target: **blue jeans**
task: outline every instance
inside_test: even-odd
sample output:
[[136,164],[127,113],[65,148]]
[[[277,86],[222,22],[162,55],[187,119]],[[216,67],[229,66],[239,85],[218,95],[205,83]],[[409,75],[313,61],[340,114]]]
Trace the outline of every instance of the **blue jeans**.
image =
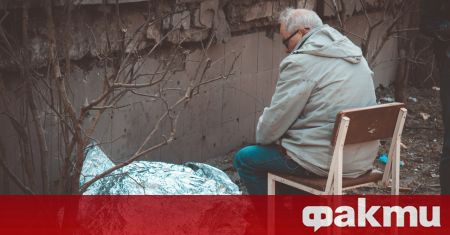
[[251,145],[241,149],[235,154],[234,167],[236,168],[241,180],[248,190],[249,194],[257,194],[262,195],[267,194],[267,176],[268,172],[292,174],[292,175],[303,176],[311,176],[314,174],[309,172],[294,161],[282,153],[278,146],[269,146]]

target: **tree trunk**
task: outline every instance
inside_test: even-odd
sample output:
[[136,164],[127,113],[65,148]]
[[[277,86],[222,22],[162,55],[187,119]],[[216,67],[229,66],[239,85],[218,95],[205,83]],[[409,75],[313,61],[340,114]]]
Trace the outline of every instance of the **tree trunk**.
[[[395,95],[395,101],[406,103],[408,98],[407,91],[408,79],[410,70],[410,66],[409,57],[414,54],[413,42],[412,40],[411,33],[407,31],[398,33],[398,43],[397,47],[398,51],[398,55],[400,59],[397,69],[396,81],[394,81]],[[401,30],[402,29],[411,28],[412,24],[412,12],[414,11],[409,11],[400,21],[397,28]],[[415,4],[416,1],[412,1],[411,4]]]

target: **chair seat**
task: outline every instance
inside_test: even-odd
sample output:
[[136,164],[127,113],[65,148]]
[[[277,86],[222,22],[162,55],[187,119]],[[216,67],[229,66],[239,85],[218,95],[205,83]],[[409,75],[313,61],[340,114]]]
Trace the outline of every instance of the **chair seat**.
[[[319,177],[302,177],[285,174],[274,174],[278,176],[297,183],[305,185],[309,187],[317,190],[324,191],[326,186],[327,178]],[[356,178],[343,178],[342,186],[345,188],[363,184],[370,183],[376,183],[381,180],[383,176],[383,172],[376,170],[372,170]]]

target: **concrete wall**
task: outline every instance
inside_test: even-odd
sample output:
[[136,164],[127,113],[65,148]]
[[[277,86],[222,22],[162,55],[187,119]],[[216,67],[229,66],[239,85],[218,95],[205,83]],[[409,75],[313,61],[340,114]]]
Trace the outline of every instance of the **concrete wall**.
[[[287,1],[265,2],[255,5],[244,1],[227,7],[226,11],[230,32],[206,52],[213,62],[207,77],[212,78],[229,69],[235,55],[242,53],[235,66],[235,72],[230,78],[212,83],[200,90],[200,94],[196,96],[180,117],[176,140],[171,144],[149,154],[144,159],[179,163],[189,161],[202,161],[223,155],[240,147],[254,142],[256,122],[264,107],[269,104],[278,76],[278,67],[280,62],[286,55],[279,35],[272,30],[275,25],[277,12],[287,5]],[[121,101],[124,107],[106,112],[100,122],[94,136],[111,158],[117,162],[127,159],[137,149],[153,126],[162,109],[160,104],[147,97],[135,97]],[[105,40],[101,23],[88,12],[73,16],[81,22],[77,27],[76,39],[71,52],[75,60],[88,56],[94,56],[102,50]],[[79,107],[87,100],[93,99],[100,89],[104,70],[96,64],[87,68],[74,62],[70,93],[75,105]],[[24,174],[21,163],[29,158],[17,151],[19,140],[7,117],[0,115],[0,138],[6,147],[8,165],[23,178]],[[388,85],[395,76],[396,39],[391,39],[383,48],[375,63],[374,71],[375,75],[374,84]],[[42,117],[49,146],[51,161],[52,178],[56,179],[61,162],[61,137],[58,133],[59,127],[54,123],[55,118],[47,108],[43,108]],[[3,70],[9,66],[9,62],[0,60],[1,78],[9,96],[14,98],[7,104],[0,104],[0,111],[8,107],[19,113],[22,107],[23,95],[16,92],[20,82],[13,76]],[[189,81],[201,53],[198,45],[177,72],[171,75],[170,81],[181,86]],[[358,45],[361,39],[357,35],[364,35],[367,26],[363,15],[359,14],[348,18],[345,25],[353,33],[347,35]],[[123,10],[129,31],[137,27],[136,23],[142,21],[141,16],[132,10]],[[38,53],[34,58],[37,64],[46,62],[46,44],[34,47]],[[148,58],[142,73],[153,73],[159,62],[158,57]],[[148,29],[146,35],[151,40],[156,39],[158,30]],[[167,129],[166,125],[150,143],[157,143]],[[299,5],[314,7],[311,1],[298,1]],[[38,171],[39,159],[28,159],[33,160],[35,171]],[[42,35],[37,35],[35,39],[36,46],[42,41]],[[371,47],[375,47],[379,37],[372,38]],[[87,35],[97,35],[95,43]],[[381,17],[381,13],[374,12],[370,16]],[[34,144],[33,149],[36,157],[38,150]],[[378,30],[383,31],[387,26],[382,25]],[[106,10],[100,7],[90,11]],[[190,29],[196,30],[195,25],[190,25]],[[357,11],[356,4],[352,11]],[[337,24],[333,20],[329,24]],[[46,106],[41,102],[40,107]],[[249,13],[242,16],[242,12]],[[200,39],[194,37],[193,41]],[[191,23],[196,20],[192,18]]]
[[[241,58],[237,61],[235,74],[229,79],[217,82],[202,90],[200,95],[196,97],[180,118],[177,140],[172,144],[163,148],[151,155],[149,159],[155,160],[180,162],[189,161],[204,161],[210,158],[220,156],[243,145],[254,143],[256,122],[264,107],[269,104],[278,77],[279,63],[286,55],[279,35],[275,34],[272,38],[267,37],[265,32],[261,32],[232,37],[227,43],[220,43],[215,45],[207,52],[214,62],[211,71],[211,77],[216,72],[224,71],[235,54],[242,53]],[[108,133],[101,136],[103,142],[109,142],[118,138],[122,135],[127,137],[105,145],[105,149],[116,159],[124,159],[132,153],[145,136],[146,132],[142,129],[150,120],[146,117],[152,108],[144,105],[139,108],[135,106],[123,109],[115,113],[109,124],[112,128],[103,129]],[[387,87],[396,74],[396,60],[389,60],[396,55],[396,40],[390,40],[380,54],[374,72],[374,82],[376,86],[382,84]],[[360,28],[362,15],[348,21],[348,27]],[[175,80],[187,79],[184,71],[174,75]],[[188,59],[196,61],[195,57]],[[356,43],[358,39],[352,38]]]
[[[284,56],[282,44],[279,35],[275,35],[273,39],[266,36],[265,32],[260,32],[233,37],[226,43],[219,43],[211,47],[207,53],[213,62],[210,70],[207,75],[207,80],[227,71],[236,55],[241,54],[235,65],[233,75],[227,79],[214,82],[200,90],[200,94],[194,98],[192,102],[180,116],[176,139],[172,144],[149,155],[147,159],[173,162],[200,161],[219,156],[235,149],[240,146],[254,142],[254,136],[256,121],[264,107],[269,104],[278,75],[278,64]],[[105,115],[100,123],[95,138],[104,144],[103,148],[112,157],[118,161],[126,159],[135,151],[151,129],[159,113],[161,107],[145,98],[135,97],[131,100],[122,101],[130,105]],[[73,84],[79,97],[88,97],[96,91],[95,81],[102,69],[94,69],[85,75],[80,71]],[[192,72],[189,68],[196,65],[186,64],[186,70],[175,73],[169,80],[187,82]],[[198,61],[200,54],[193,52],[186,61]],[[150,73],[153,66],[148,66],[141,73]],[[157,138],[151,143],[155,143],[161,138]],[[149,64],[158,62],[152,59]]]

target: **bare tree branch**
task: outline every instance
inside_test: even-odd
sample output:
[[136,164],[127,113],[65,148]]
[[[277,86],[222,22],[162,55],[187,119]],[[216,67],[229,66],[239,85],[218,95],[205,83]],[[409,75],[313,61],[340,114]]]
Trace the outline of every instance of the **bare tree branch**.
[[[72,103],[68,97],[66,90],[65,78],[62,76],[59,63],[57,52],[56,37],[55,26],[53,17],[52,4],[52,0],[45,0],[45,9],[47,21],[48,36],[49,46],[49,60],[52,71],[51,76],[56,85],[57,91],[61,99],[64,109],[72,123],[74,130],[75,136],[74,134],[73,139],[76,143],[75,171],[80,170],[84,159],[84,149],[85,143],[83,143],[81,122],[77,118],[76,111]],[[75,176],[72,179],[71,187],[73,192],[77,192],[78,186],[79,178]],[[66,54],[68,51],[66,47]],[[70,17],[67,19],[70,20]]]
[[[48,147],[46,143],[43,123],[47,123],[48,116],[56,123],[59,154],[61,158],[60,175],[58,193],[82,193],[93,183],[116,170],[165,145],[169,144],[175,139],[178,120],[182,111],[203,86],[221,79],[226,79],[233,74],[233,69],[240,54],[236,56],[227,74],[222,74],[211,78],[206,75],[213,63],[206,53],[214,41],[214,33],[210,32],[209,41],[200,43],[202,55],[194,74],[181,86],[173,85],[171,78],[174,73],[180,71],[178,65],[186,62],[187,50],[183,48],[185,39],[181,38],[176,44],[172,38],[168,44],[173,48],[169,51],[163,51],[156,71],[141,73],[147,64],[146,60],[161,52],[159,48],[166,48],[163,42],[173,33],[177,33],[182,20],[175,25],[150,46],[146,38],[142,33],[150,26],[160,23],[163,18],[173,13],[169,13],[156,19],[150,16],[133,32],[127,32],[127,26],[121,19],[118,1],[115,5],[115,11],[111,12],[104,11],[104,22],[106,30],[106,45],[95,57],[99,63],[103,63],[102,89],[89,101],[79,107],[74,106],[79,102],[76,96],[71,90],[72,62],[69,52],[72,45],[71,25],[72,21],[72,1],[66,0],[63,16],[55,15],[51,0],[44,0],[44,7],[47,27],[48,47],[47,73],[34,71],[31,66],[27,67],[26,59],[32,60],[25,49],[21,59],[16,52],[19,45],[7,42],[0,44],[0,50],[4,49],[16,64],[22,67],[22,77],[28,82],[23,84],[27,94],[26,112],[31,112],[24,116],[32,121],[38,138],[41,158],[41,173],[44,184],[43,193],[52,191],[48,185]],[[163,107],[158,120],[139,147],[128,160],[96,176],[80,188],[79,181],[86,145],[93,140],[93,134],[105,111],[119,109],[130,105],[121,101],[127,100],[130,95],[141,96],[156,100],[158,108]],[[22,24],[23,44],[28,45],[28,9],[24,6]],[[32,151],[29,133],[18,128],[17,133],[24,132],[27,139],[22,141],[29,149],[21,148],[21,151]],[[0,38],[5,39],[11,36],[0,29]],[[163,137],[159,143],[149,146],[153,139]],[[57,38],[56,22],[63,35]],[[110,19],[111,15],[117,21],[111,25]],[[24,152],[21,156],[28,156],[29,152]],[[117,26],[117,31],[109,29]],[[118,34],[112,37],[111,31]],[[44,109],[41,116],[40,108]],[[166,123],[170,129],[166,130]],[[162,129],[164,134],[159,135]]]
[[33,194],[35,193],[18,178],[11,169],[9,169],[4,160],[6,155],[5,152],[5,150],[2,142],[0,140],[0,165],[1,165],[3,169],[16,184],[18,187],[26,193],[29,194]]
[[48,163],[48,151],[47,142],[45,138],[44,131],[40,119],[35,101],[35,98],[33,94],[32,84],[32,80],[29,68],[30,60],[29,61],[30,55],[28,48],[29,43],[28,36],[28,20],[29,2],[24,0],[24,5],[22,11],[22,31],[23,45],[25,53],[23,57],[23,62],[21,68],[21,73],[26,82],[26,92],[28,105],[30,109],[32,116],[33,124],[35,128],[38,142],[38,147],[40,151],[41,166],[42,188],[42,192],[45,194],[49,192],[49,188]]
[[369,58],[369,64],[373,63],[381,51],[382,48],[391,36],[392,36],[393,30],[396,26],[399,20],[407,14],[412,8],[413,4],[408,4],[409,1],[403,1],[401,6],[398,11],[391,23],[389,25],[387,29],[383,34],[380,41],[377,45],[373,50],[374,52]]

